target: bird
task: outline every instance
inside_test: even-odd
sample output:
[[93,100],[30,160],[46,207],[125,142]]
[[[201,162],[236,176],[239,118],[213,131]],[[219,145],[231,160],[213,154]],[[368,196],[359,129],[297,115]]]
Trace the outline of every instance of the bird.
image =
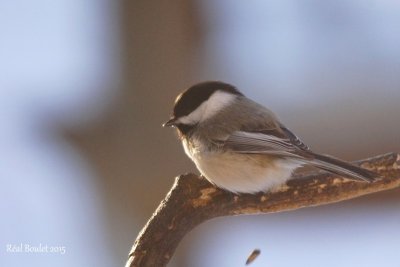
[[162,126],[176,128],[179,138],[188,157],[192,160],[203,177],[216,186],[220,188],[237,194],[248,193],[252,194],[277,190],[291,178],[294,171],[301,166],[308,165],[336,174],[343,177],[359,181],[372,182],[377,178],[377,174],[332,156],[315,153],[284,125],[272,111],[247,97],[233,85],[219,81],[207,81],[193,85],[176,97],[171,117]]

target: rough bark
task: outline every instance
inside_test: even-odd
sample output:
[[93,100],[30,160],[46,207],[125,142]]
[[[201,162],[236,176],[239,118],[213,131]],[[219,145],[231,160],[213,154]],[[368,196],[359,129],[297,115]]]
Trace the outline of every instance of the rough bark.
[[254,194],[244,194],[238,195],[216,188],[203,178],[193,174],[188,174],[177,177],[173,186],[170,191],[139,234],[130,252],[126,267],[160,266],[166,266],[180,241],[187,233],[197,225],[212,218],[223,216],[246,214],[263,214],[273,212],[283,211],[337,202],[371,193],[395,188],[400,186],[400,153],[389,153],[360,161],[355,164],[379,173],[382,178],[372,183],[359,182],[342,178],[334,174],[322,172],[314,172],[298,175],[279,190],[275,192]]

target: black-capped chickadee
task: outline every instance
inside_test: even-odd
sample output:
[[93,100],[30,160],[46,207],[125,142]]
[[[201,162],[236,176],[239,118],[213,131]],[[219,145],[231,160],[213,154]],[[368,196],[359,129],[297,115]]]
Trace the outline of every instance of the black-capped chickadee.
[[279,121],[273,112],[246,97],[232,85],[215,81],[198,83],[182,93],[176,98],[172,117],[162,125],[176,127],[186,153],[193,161],[202,175],[212,183],[219,187],[235,193],[254,193],[273,190],[287,181],[295,169],[305,164],[309,164],[316,167],[348,178],[372,182],[377,176],[376,174],[333,157],[314,153],[294,134]]

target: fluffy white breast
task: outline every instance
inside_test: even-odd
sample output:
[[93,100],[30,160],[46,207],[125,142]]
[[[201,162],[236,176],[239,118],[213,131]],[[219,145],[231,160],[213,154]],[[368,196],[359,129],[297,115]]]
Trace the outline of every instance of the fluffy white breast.
[[203,153],[194,151],[186,147],[185,150],[189,154],[199,170],[209,181],[219,187],[235,193],[248,193],[267,192],[278,188],[291,178],[292,171],[299,167],[301,163],[289,160],[270,157],[263,155],[252,155],[229,153]]
[[204,102],[188,115],[180,118],[178,122],[189,125],[192,125],[201,122],[210,118],[217,114],[220,110],[228,105],[234,101],[237,96],[223,91],[215,91],[209,98],[209,99]]
[[280,159],[272,156],[249,154],[225,153],[201,151],[198,140],[193,140],[190,143],[184,139],[183,146],[186,153],[192,160],[202,175],[212,183],[219,187],[235,193],[252,193],[273,191],[290,179],[293,171],[303,164],[294,160],[284,159]]

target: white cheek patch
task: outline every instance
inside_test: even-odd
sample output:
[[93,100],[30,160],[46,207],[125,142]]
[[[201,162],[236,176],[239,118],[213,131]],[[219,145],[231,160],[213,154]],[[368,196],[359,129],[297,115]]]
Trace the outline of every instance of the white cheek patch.
[[179,118],[177,122],[188,125],[192,125],[197,123],[201,121],[202,119],[202,117],[205,112],[207,104],[207,102],[204,102],[198,107],[196,109],[186,116]]
[[177,122],[188,125],[192,125],[203,121],[208,119],[212,117],[216,114],[223,108],[229,104],[234,101],[237,96],[230,93],[225,92],[221,91],[217,91],[212,94],[208,100],[204,102],[187,116],[181,117]]

